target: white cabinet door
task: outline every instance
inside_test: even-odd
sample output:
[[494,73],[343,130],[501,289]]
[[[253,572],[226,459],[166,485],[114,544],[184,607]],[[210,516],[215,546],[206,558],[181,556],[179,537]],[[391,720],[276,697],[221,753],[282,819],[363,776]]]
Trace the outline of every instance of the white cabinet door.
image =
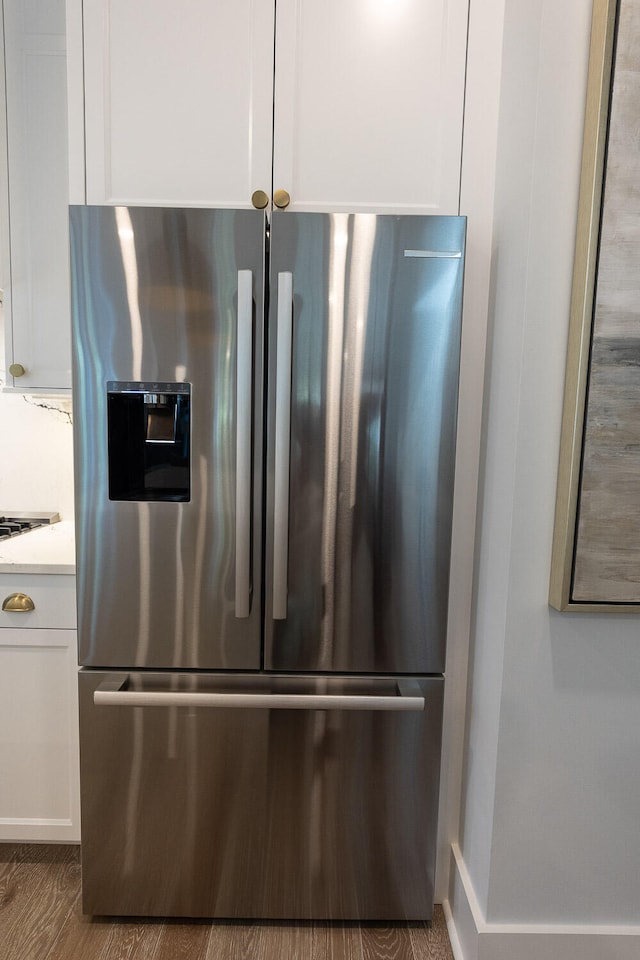
[[36,608],[27,613],[0,610],[0,841],[71,842],[80,839],[79,767],[77,685],[77,650],[75,624],[75,577],[63,575],[30,575],[9,574],[0,576],[0,600],[14,593],[26,593],[32,600]]
[[76,637],[74,630],[1,629],[0,638],[0,840],[69,842],[79,840],[79,770],[78,749]]
[[[468,0],[277,0],[274,26],[274,0],[192,0],[182,4],[167,0],[84,0],[84,60],[86,163],[86,195],[82,173],[73,172],[72,195],[90,203],[136,203],[248,207],[254,190],[289,192],[292,210],[458,213]],[[77,35],[81,0],[69,0],[69,36]],[[77,91],[81,70],[73,67],[70,103],[81,104]]]
[[459,198],[468,0],[277,0],[273,189],[284,189],[291,195],[291,209],[302,210],[458,214]]
[[5,151],[1,164],[6,162],[8,191],[3,198],[2,281],[5,291],[7,369],[13,363],[15,376],[8,375],[8,384],[24,390],[69,388],[71,384],[71,362],[68,263],[68,235],[67,112],[65,54],[65,0],[4,0],[4,43],[6,86]]
[[86,202],[91,203],[137,203],[163,205],[250,207],[254,190],[270,192],[274,0],[117,0],[84,0],[85,137],[86,141]]

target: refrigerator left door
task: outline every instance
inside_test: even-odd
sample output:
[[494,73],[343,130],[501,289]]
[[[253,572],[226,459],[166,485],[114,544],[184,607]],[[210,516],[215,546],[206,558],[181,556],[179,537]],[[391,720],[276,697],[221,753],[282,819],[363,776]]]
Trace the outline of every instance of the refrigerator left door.
[[75,469],[80,663],[88,666],[253,669],[260,668],[262,407],[265,221],[259,211],[79,206],[70,209],[74,380]]

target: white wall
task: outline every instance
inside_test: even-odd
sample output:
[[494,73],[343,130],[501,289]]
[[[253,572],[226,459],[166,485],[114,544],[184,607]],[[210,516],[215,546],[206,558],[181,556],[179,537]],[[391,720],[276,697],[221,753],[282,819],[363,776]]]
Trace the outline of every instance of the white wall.
[[[474,0],[470,7],[463,161],[460,212],[467,217],[467,236],[455,486],[443,736],[443,756],[439,816],[436,898],[438,903],[447,897],[452,839],[458,836],[464,732],[462,720],[465,714],[476,516],[484,379],[484,364],[492,255],[493,211],[502,51],[502,25],[504,0]],[[482,715],[474,715],[474,730],[480,739],[496,741],[500,676],[493,657],[488,659],[487,683],[498,684],[495,696],[485,698]],[[494,779],[485,751],[480,772],[488,793],[477,807],[480,817],[485,809],[491,817]],[[490,840],[491,830],[479,830],[476,835],[480,845]],[[493,632],[498,641],[501,629]]]
[[547,605],[548,586],[569,307],[591,5],[587,0],[504,0],[504,22],[494,21],[494,31],[504,30],[494,206],[492,287],[476,572],[462,817],[450,903],[461,955],[492,960],[501,957],[630,957],[640,954],[640,831],[638,825],[640,786],[640,622],[639,618],[555,613]]

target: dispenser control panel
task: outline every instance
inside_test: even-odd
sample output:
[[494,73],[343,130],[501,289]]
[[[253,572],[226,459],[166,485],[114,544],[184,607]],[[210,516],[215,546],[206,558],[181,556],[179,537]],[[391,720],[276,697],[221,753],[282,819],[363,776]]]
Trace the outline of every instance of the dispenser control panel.
[[162,381],[107,381],[108,450],[109,468],[109,496],[111,500],[184,502],[190,500],[190,434],[191,384]]

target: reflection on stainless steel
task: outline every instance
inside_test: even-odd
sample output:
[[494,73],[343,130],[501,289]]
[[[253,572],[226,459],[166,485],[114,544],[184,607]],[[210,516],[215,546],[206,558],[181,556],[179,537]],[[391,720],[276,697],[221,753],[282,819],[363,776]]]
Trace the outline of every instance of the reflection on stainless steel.
[[[272,619],[268,568],[265,664],[269,669],[325,671],[387,671],[440,672],[444,668],[463,267],[464,222],[461,218],[298,214],[273,213],[271,275],[291,270],[294,277],[288,585],[287,620]],[[274,493],[270,482],[278,462],[272,447],[268,454],[267,511],[271,515]],[[273,418],[274,398],[270,397],[269,418]],[[267,552],[272,534],[267,524]]]
[[369,306],[371,268],[375,237],[375,216],[361,216],[354,222],[353,241],[353,259],[352,278],[348,297],[349,309],[348,328],[351,340],[346,344],[345,363],[345,380],[351,373],[351,403],[345,407],[351,410],[351,416],[348,424],[343,429],[343,433],[347,433],[349,456],[345,457],[350,463],[349,491],[348,502],[350,510],[355,506],[358,458],[358,428],[360,421],[360,407],[362,396],[362,375],[366,322]]
[[[432,907],[447,602],[464,237],[462,218],[272,213],[268,259],[265,216],[257,211],[76,207],[71,212],[78,570],[84,908],[88,913],[310,919],[429,920]],[[269,318],[265,317],[265,286],[270,287]]]
[[179,513],[176,519],[176,527],[172,547],[176,559],[175,574],[175,604],[173,628],[174,634],[173,657],[170,665],[177,670],[185,660],[184,646],[185,642],[185,602],[186,596],[184,563],[180,547],[182,535],[183,514]]
[[135,236],[129,211],[126,207],[115,207],[115,215],[122,255],[122,262],[125,276],[127,300],[130,320],[132,355],[132,367],[131,380],[142,380],[142,362],[143,334],[139,303],[137,259],[135,245]]
[[236,382],[236,403],[237,413],[236,436],[236,500],[235,505],[236,523],[235,536],[236,548],[235,571],[235,617],[248,617],[250,609],[251,499],[251,447],[253,418],[251,405],[253,376],[252,359],[253,295],[251,270],[239,270],[238,276],[237,359]]
[[372,216],[361,216],[354,219],[353,225],[351,267],[345,307],[347,318],[344,334],[342,392],[347,401],[341,404],[340,447],[341,468],[338,475],[337,514],[333,535],[340,531],[336,548],[339,552],[332,576],[339,572],[340,582],[335,584],[334,620],[337,637],[345,637],[350,628],[351,598],[353,589],[351,557],[353,549],[353,525],[357,494],[360,413],[363,396],[363,370],[365,335],[369,304],[371,268],[376,229],[376,218]]
[[[78,567],[80,659],[85,665],[106,666],[205,668],[258,668],[260,664],[260,541],[262,529],[262,438],[255,428],[252,437],[253,480],[251,494],[251,582],[255,585],[248,618],[235,617],[235,574],[237,271],[252,270],[255,300],[253,425],[262,423],[262,375],[264,243],[264,214],[257,211],[226,211],[141,208],[73,207],[71,211],[72,280],[74,324],[74,401]],[[194,384],[191,397],[191,492],[187,503],[110,501],[107,488],[106,389],[107,381],[155,383],[170,380],[182,373],[182,382]]]
[[324,447],[325,453],[323,492],[322,534],[320,544],[321,566],[321,584],[323,592],[323,612],[320,624],[319,649],[321,663],[331,663],[333,659],[333,643],[335,592],[335,555],[336,547],[335,534],[337,513],[340,442],[340,393],[342,378],[343,329],[345,305],[345,278],[347,257],[349,216],[345,214],[336,214],[329,222],[330,236],[329,249],[327,312],[327,326]]
[[139,592],[137,609],[138,621],[136,635],[137,639],[134,663],[146,663],[149,653],[150,627],[150,616],[152,607],[151,558],[147,546],[150,542],[150,529],[149,502],[139,502],[137,515],[138,535],[137,553],[139,565],[138,579],[139,585]]
[[[130,878],[134,872],[136,850],[138,846],[137,841],[141,796],[143,768],[144,730],[143,715],[137,710],[132,718],[132,727],[130,733],[132,749],[132,759],[129,777],[126,786],[126,797],[123,812],[127,834],[129,841],[124,852],[123,873],[125,878]],[[83,843],[85,839],[87,831],[83,831]]]
[[[419,919],[433,900],[433,832],[427,828],[437,805],[442,678],[417,681],[426,702],[424,712],[333,711],[325,715],[312,710],[224,709],[176,708],[176,754],[168,755],[169,712],[155,707],[93,706],[94,691],[108,676],[99,672],[80,672],[83,833],[84,911],[136,915],[345,919],[376,916],[380,919]],[[200,675],[196,678],[133,674],[128,680],[134,692],[148,689],[190,693],[249,691],[262,687],[278,692],[319,690],[328,694],[393,694],[397,678],[328,678],[308,679]],[[135,797],[139,809],[126,818]]]
[[272,616],[276,619],[287,619],[287,576],[288,554],[290,438],[292,313],[293,309],[293,280],[291,272],[283,272],[278,275],[278,285],[276,369],[274,446],[275,450],[273,528],[273,599]]
[[190,645],[187,654],[187,662],[192,663],[197,661],[199,653],[199,645],[201,641],[200,633],[202,620],[201,599],[206,593],[204,581],[205,569],[205,541],[207,529],[207,515],[209,506],[210,488],[207,459],[202,455],[197,458],[195,465],[199,470],[201,492],[198,507],[198,520],[195,533],[195,543],[190,544],[193,554],[193,565],[191,571],[191,575],[193,579],[193,589],[191,595],[192,610],[191,615]]

